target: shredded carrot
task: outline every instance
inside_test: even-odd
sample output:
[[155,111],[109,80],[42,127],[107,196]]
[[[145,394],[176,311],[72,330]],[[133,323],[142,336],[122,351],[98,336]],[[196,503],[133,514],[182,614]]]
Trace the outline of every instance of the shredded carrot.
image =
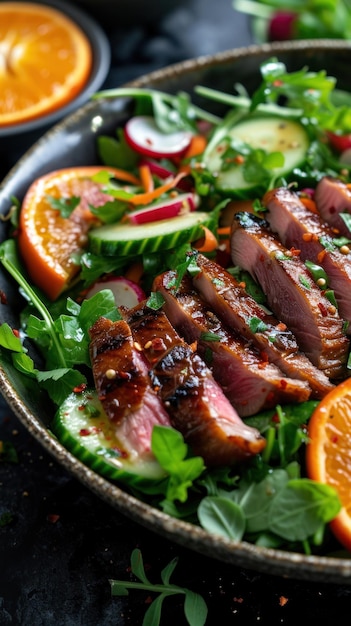
[[141,262],[137,262],[133,264],[126,270],[125,274],[125,278],[137,284],[139,284],[142,276],[144,272],[144,268],[142,263]]
[[145,192],[149,193],[150,192],[154,190],[154,181],[151,172],[150,167],[146,164],[142,164],[144,165],[140,165],[139,170],[140,178],[142,186]]
[[191,170],[191,166],[187,161],[192,158],[202,154],[206,147],[207,143],[207,139],[202,135],[194,135],[191,140],[190,144],[183,156],[181,162],[179,166],[179,171],[180,171],[186,174],[190,174]]
[[218,235],[222,237],[229,236],[231,232],[231,228],[230,226],[226,226],[224,227],[219,227],[217,230]]
[[134,185],[139,186],[141,185],[141,181],[135,176],[131,173],[125,170],[118,168],[114,168],[111,172],[114,178],[127,182],[129,182]]
[[134,205],[147,204],[160,197],[164,193],[177,186],[179,182],[185,175],[184,173],[180,172],[173,178],[164,184],[160,186],[155,188],[151,191],[139,194],[136,194],[130,198],[128,198],[128,202]]
[[190,144],[183,156],[183,159],[188,159],[199,155],[203,153],[205,149],[207,144],[207,140],[205,136],[199,134],[193,136],[191,140]]
[[215,235],[206,226],[202,226],[204,234],[201,238],[193,243],[193,247],[197,249],[200,252],[211,252],[215,250],[218,246],[218,241]]
[[318,213],[316,202],[310,198],[306,197],[301,197],[300,199],[303,205],[309,210],[313,213]]

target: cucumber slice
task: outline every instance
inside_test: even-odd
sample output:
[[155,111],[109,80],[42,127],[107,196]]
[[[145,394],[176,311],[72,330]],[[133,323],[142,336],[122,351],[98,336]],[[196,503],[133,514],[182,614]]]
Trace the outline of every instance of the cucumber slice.
[[166,220],[160,220],[140,225],[123,223],[104,225],[89,232],[89,245],[91,253],[109,256],[119,256],[137,255],[171,249],[186,243],[190,243],[203,236],[202,225],[212,230],[216,229],[217,222],[217,214],[197,211],[192,211]]
[[[266,153],[281,152],[284,157],[284,166],[274,169],[274,174],[287,176],[296,167],[302,164],[305,159],[310,142],[305,128],[295,120],[283,119],[279,117],[259,117],[239,123],[228,132],[228,138],[238,139],[255,149],[263,149]],[[245,180],[242,165],[234,165],[229,168],[223,169],[223,164],[221,156],[228,146],[227,142],[221,141],[213,149],[207,157],[206,162],[207,167],[216,177],[215,187],[218,191],[245,199],[254,191],[261,191],[259,183]]]
[[151,455],[147,458],[138,457],[123,447],[116,434],[116,427],[109,421],[98,398],[95,390],[86,390],[80,393],[73,393],[69,395],[57,411],[51,426],[53,432],[61,442],[69,451],[86,465],[98,473],[110,479],[126,482],[136,487],[141,486],[144,480],[162,480],[165,476],[164,472],[158,463]]

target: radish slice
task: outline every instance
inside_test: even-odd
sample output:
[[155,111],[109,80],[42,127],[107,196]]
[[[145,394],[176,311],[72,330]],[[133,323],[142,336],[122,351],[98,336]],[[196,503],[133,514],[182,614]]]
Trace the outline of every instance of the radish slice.
[[124,307],[128,309],[132,308],[142,301],[146,296],[144,292],[139,285],[122,276],[111,277],[97,281],[88,291],[85,298],[89,298],[104,289],[110,289],[113,293],[117,307]]
[[199,203],[198,197],[195,194],[189,193],[187,194],[183,194],[164,200],[142,209],[129,213],[127,217],[132,224],[141,224],[172,218],[187,212],[194,211],[197,207]]
[[[148,159],[143,159],[140,164],[148,165],[150,172],[162,180],[166,180],[170,177],[175,176],[174,172],[162,165],[158,162],[154,160]],[[185,177],[180,179],[176,188],[184,192],[190,192],[194,187],[193,180],[189,177]]]
[[150,168],[150,172],[162,180],[165,180],[175,175],[175,172],[165,167],[165,166],[154,160],[148,159],[143,159],[140,163],[140,165],[146,165]]
[[132,118],[126,123],[125,130],[125,137],[130,146],[136,151],[142,154],[155,158],[172,157],[180,155],[186,150],[190,143],[192,135],[191,131],[179,131],[172,133],[163,133],[156,125],[154,118],[150,116],[137,116]]

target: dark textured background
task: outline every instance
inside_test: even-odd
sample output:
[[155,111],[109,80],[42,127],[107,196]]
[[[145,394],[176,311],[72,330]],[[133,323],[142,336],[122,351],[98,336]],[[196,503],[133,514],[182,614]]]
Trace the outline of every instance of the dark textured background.
[[[111,598],[109,578],[129,579],[130,554],[134,548],[141,548],[148,575],[153,582],[159,582],[161,569],[174,557],[180,558],[171,581],[203,594],[209,610],[207,625],[296,625],[301,620],[341,623],[342,616],[349,614],[351,604],[351,587],[329,584],[308,583],[260,574],[213,561],[161,538],[130,521],[101,501],[65,472],[24,429],[5,403],[0,401],[0,440],[11,442],[18,453],[18,463],[0,462],[0,518],[5,513],[12,514],[11,522],[0,528],[0,625],[43,626],[140,626],[151,598],[147,593],[136,591],[124,598]],[[234,12],[230,0],[189,0],[181,2],[157,23],[126,25],[97,11],[92,14],[102,23],[111,43],[112,65],[104,87],[115,87],[144,73],[184,59],[252,43],[248,22],[245,17]],[[165,601],[162,624],[182,626],[185,622],[181,600],[177,597]],[[1,175],[6,174],[15,157],[9,150],[0,165]]]

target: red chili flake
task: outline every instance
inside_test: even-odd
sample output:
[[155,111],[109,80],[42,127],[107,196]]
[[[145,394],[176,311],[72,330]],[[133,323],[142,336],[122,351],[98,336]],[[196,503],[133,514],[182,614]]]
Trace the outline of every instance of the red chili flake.
[[265,351],[261,351],[260,356],[261,356],[261,360],[265,362],[268,362],[269,358],[268,360],[268,355]]
[[79,435],[83,437],[88,436],[92,433],[91,432],[90,430],[86,428],[82,428],[81,430],[80,428]]
[[18,338],[20,335],[19,331],[16,329],[12,329],[13,334]]
[[73,388],[73,392],[76,393],[80,393],[84,391],[87,386],[86,383],[82,383],[82,384]]
[[331,442],[335,444],[338,443],[338,436],[334,435],[336,436],[331,437]]
[[80,411],[84,411],[86,407],[85,406],[84,404],[83,404],[79,406],[78,409]]
[[280,385],[282,389],[286,389],[287,385],[287,383],[285,379],[281,379],[280,381]]
[[286,324],[282,323],[284,322],[279,322],[276,327],[277,329],[277,330],[281,331],[285,331],[287,328]]
[[1,304],[5,304],[6,306],[7,302],[7,297],[4,291],[2,290],[0,290],[0,300]]
[[284,596],[280,596],[279,601],[280,606],[284,606],[288,602],[288,598],[287,598]]
[[237,164],[243,164],[245,162],[245,158],[241,155],[237,155],[234,159],[234,162]]
[[246,283],[243,281],[242,280],[239,284],[239,287],[243,289],[246,289]]
[[318,308],[319,308],[323,317],[326,317],[328,315],[328,311],[326,307],[325,307],[323,303],[319,302],[318,304]]
[[279,87],[283,86],[283,81],[279,79],[277,79],[273,81],[273,86],[275,87]]
[[272,416],[271,421],[275,423],[280,423],[280,419],[278,414],[276,413]]
[[272,391],[268,393],[267,396],[266,400],[269,402],[274,399],[274,392]]
[[291,250],[290,251],[292,255],[297,257],[298,256],[299,256],[301,252],[302,251],[293,247],[289,249]]
[[57,522],[60,518],[61,517],[57,514],[48,514],[46,518],[48,522],[53,523],[53,524]]

